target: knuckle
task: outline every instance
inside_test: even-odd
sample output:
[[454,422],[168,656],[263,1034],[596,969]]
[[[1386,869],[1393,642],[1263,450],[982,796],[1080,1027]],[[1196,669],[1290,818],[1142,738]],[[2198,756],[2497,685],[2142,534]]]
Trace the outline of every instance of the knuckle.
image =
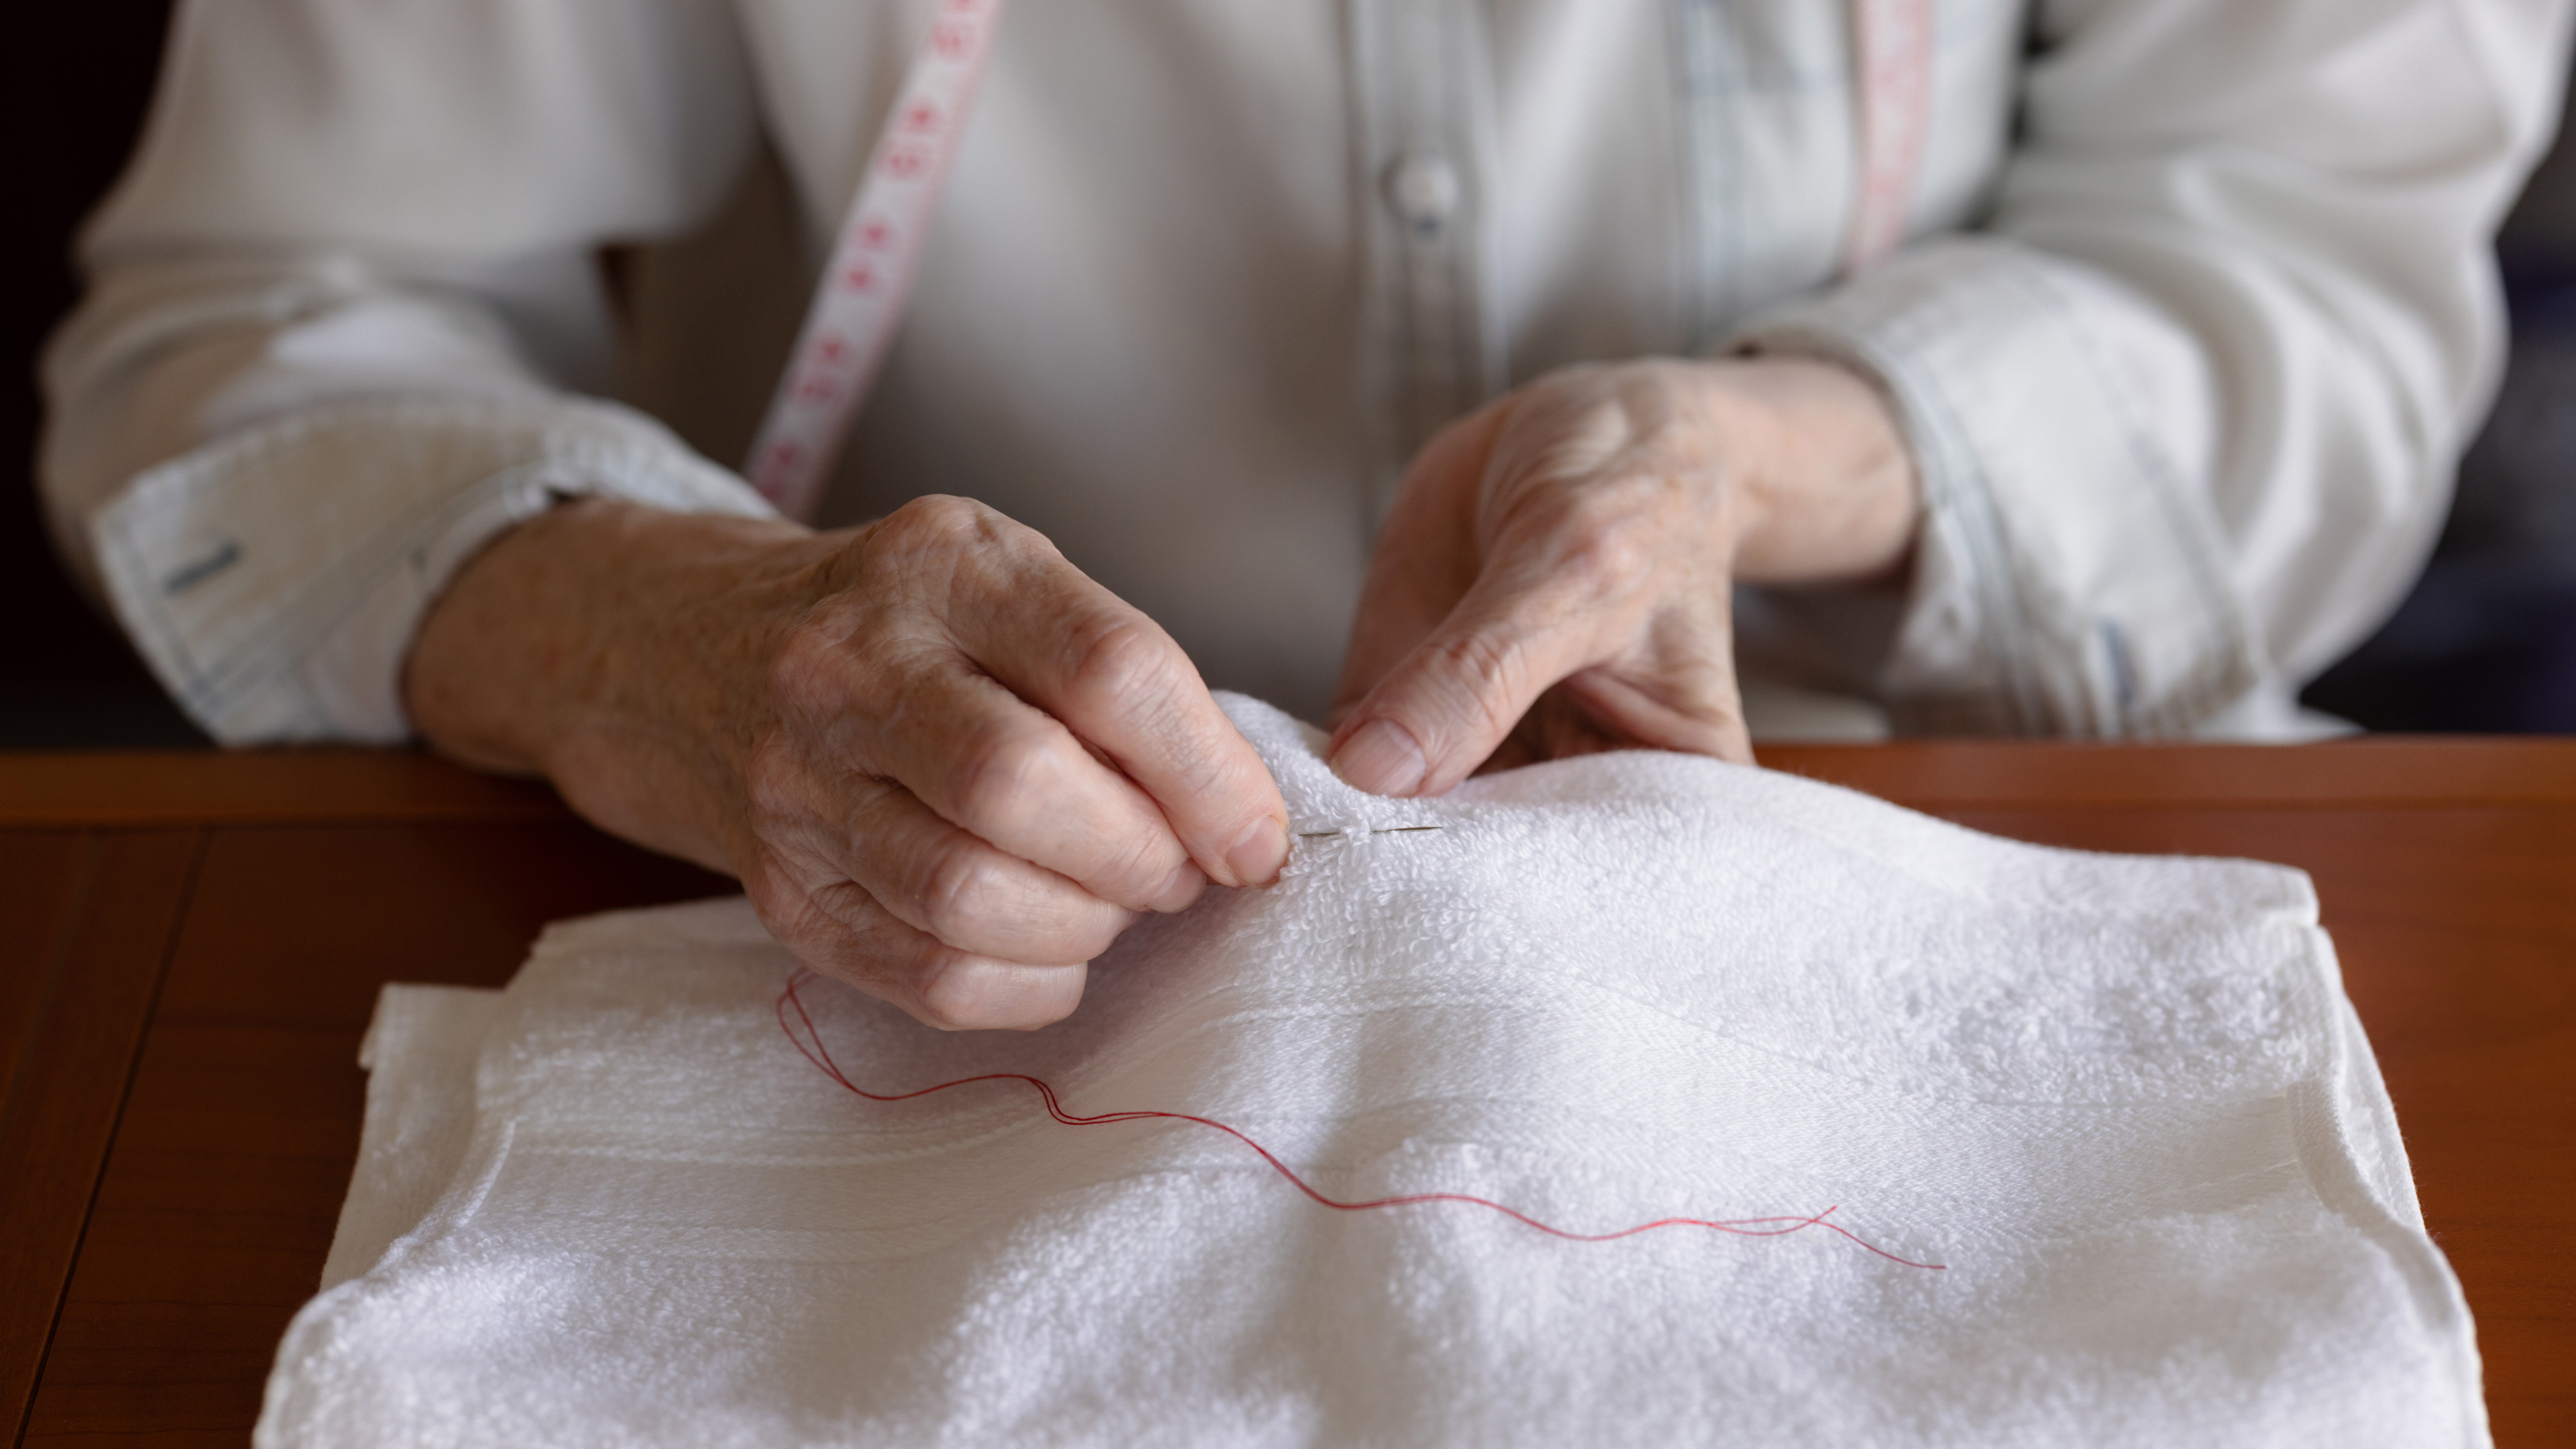
[[862,542],[857,575],[871,580],[871,616],[954,619],[961,610],[971,613],[1025,608],[1034,584],[1072,570],[1046,536],[975,500],[943,495],[915,498],[870,526]]
[[961,845],[933,852],[905,884],[917,919],[932,936],[951,942],[980,924],[991,914],[998,885],[994,864],[980,852]]
[[1446,638],[1434,646],[1434,656],[1441,668],[1439,673],[1457,683],[1457,700],[1489,738],[1506,734],[1517,718],[1506,716],[1508,701],[1524,698],[1535,690],[1524,691],[1529,670],[1528,651],[1516,634],[1493,630],[1479,630]]
[[907,502],[880,520],[871,534],[871,541],[888,548],[911,550],[971,545],[989,541],[1002,517],[996,511],[974,500],[948,495],[926,495]]
[[909,997],[908,984],[945,956],[958,955],[939,942],[923,939],[883,919],[883,908],[862,886],[842,881],[815,891],[800,890],[764,905],[762,897],[754,895],[755,908],[768,931],[804,965],[900,1005]]
[[1033,803],[1044,798],[1055,775],[1055,741],[1047,732],[1009,722],[972,733],[951,762],[949,792],[953,806],[963,818],[951,818],[985,839],[1013,833],[1011,827],[1027,815]]
[[1054,556],[1053,546],[1042,535],[978,500],[948,495],[926,495],[907,502],[870,526],[862,542],[862,574],[917,573],[946,579],[962,556],[995,554],[1015,558]]
[[1173,684],[1177,649],[1159,629],[1138,615],[1113,612],[1076,629],[1068,648],[1067,680],[1076,689],[1109,709],[1130,712],[1154,706]]
[[1189,857],[1178,841],[1162,830],[1138,830],[1108,852],[1098,875],[1098,888],[1123,905],[1139,909],[1151,904],[1150,897]]
[[772,853],[763,852],[760,860],[743,874],[742,883],[759,920],[776,940],[804,963],[848,977],[852,930],[823,898],[825,893],[810,889]]
[[972,972],[973,959],[966,953],[942,945],[931,950],[917,965],[917,986],[906,1006],[917,1019],[939,1030],[954,1032],[988,1026],[977,993],[954,989],[959,978]]
[[1597,474],[1636,441],[1633,419],[1614,399],[1599,396],[1591,388],[1554,388],[1531,397],[1511,418],[1498,450],[1506,465],[1498,470],[1487,500],[1488,506],[1554,486],[1573,486]]
[[1657,570],[1657,552],[1651,541],[1632,525],[1625,512],[1610,517],[1605,507],[1589,518],[1579,517],[1564,539],[1556,571],[1559,577],[1591,597],[1629,594],[1647,583]]
[[1440,640],[1434,647],[1435,657],[1448,668],[1446,672],[1472,685],[1490,687],[1510,683],[1516,672],[1516,659],[1523,652],[1511,636],[1497,630],[1486,629],[1456,634]]

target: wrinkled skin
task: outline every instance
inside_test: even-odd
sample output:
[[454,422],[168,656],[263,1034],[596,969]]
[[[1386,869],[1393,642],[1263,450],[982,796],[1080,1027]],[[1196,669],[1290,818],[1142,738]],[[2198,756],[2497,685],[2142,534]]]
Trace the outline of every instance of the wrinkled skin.
[[582,814],[616,834],[739,876],[767,928],[804,962],[896,1003],[933,1026],[1038,1026],[1063,1017],[1080,998],[1085,964],[1143,911],[1185,908],[1211,880],[1242,886],[1274,879],[1287,851],[1285,808],[1272,781],[1165,631],[1072,568],[1042,537],[974,502],[928,497],[860,529],[818,535],[790,525],[687,516],[597,500],[564,505],[499,542],[442,601],[416,644],[409,677],[414,717],[440,746],[476,764],[544,770]]
[[1919,506],[1911,462],[1875,394],[1859,378],[1821,361],[1769,359],[1719,362],[1654,361],[1569,368],[1516,391],[1437,436],[1411,468],[1387,521],[1366,583],[1335,708],[1334,766],[1355,785],[1389,795],[1440,794],[1477,769],[1615,748],[1651,747],[1751,761],[1733,664],[1729,609],[1732,582],[1809,583],[1885,576],[1909,551]]
[[[568,503],[502,537],[454,579],[424,622],[406,669],[406,701],[436,747],[484,768],[544,772],[582,815],[617,835],[739,876],[762,921],[795,956],[943,1028],[1044,1026],[1076,1007],[1088,963],[1143,912],[1182,910],[1212,881],[1234,888],[1274,881],[1289,847],[1279,791],[1168,633],[1072,567],[1044,538],[975,502],[933,496],[856,529],[819,534],[790,524],[674,514],[602,499]],[[1874,391],[1824,362],[1648,362],[1576,369],[1533,383],[1440,435],[1411,470],[1373,563],[1343,682],[1333,763],[1358,785],[1390,794],[1437,793],[1481,766],[1632,744],[1749,758],[1728,645],[1728,583],[1868,577],[1903,559],[1917,512],[1911,465]]]

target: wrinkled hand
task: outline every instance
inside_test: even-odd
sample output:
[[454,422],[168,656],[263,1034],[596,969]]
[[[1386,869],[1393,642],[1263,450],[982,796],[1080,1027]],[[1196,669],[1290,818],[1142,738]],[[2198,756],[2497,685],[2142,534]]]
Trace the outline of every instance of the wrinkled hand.
[[1885,403],[1866,380],[1835,364],[1801,357],[1705,361],[1659,360],[1568,368],[1518,390],[1440,433],[1414,462],[1384,526],[1363,594],[1335,707],[1332,765],[1358,787],[1397,797],[1443,793],[1479,768],[1635,745],[1751,760],[1733,666],[1729,605],[1732,582],[1795,583],[1856,579],[1889,573],[1908,554],[1920,509],[1913,465]]
[[1274,783],[1167,633],[1071,566],[1038,534],[964,499],[923,499],[857,531],[818,535],[789,525],[676,515],[600,501],[566,505],[506,536],[453,583],[423,627],[407,673],[413,717],[436,744],[479,764],[543,768],[582,814],[622,836],[738,875],[765,925],[801,960],[943,1027],[1036,1027],[1065,1016],[1080,999],[1087,963],[1143,912],[1185,908],[1211,880],[1239,886],[1272,881],[1287,856],[1286,810]]

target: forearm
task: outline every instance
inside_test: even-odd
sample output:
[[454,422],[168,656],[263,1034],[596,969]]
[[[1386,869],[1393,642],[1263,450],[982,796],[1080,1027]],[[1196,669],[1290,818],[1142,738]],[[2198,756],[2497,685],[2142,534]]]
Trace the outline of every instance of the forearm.
[[837,540],[784,522],[670,513],[608,499],[566,502],[500,538],[458,574],[426,616],[404,670],[405,699],[416,728],[438,750],[485,769],[546,774],[586,817],[625,837],[717,869],[734,869],[719,799],[720,781],[740,776],[777,639],[828,586]]

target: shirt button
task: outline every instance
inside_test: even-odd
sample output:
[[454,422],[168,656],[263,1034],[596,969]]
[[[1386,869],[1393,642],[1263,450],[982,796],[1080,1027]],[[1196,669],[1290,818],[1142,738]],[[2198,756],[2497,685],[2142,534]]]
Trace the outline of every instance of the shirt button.
[[1434,153],[1411,153],[1397,158],[1388,168],[1382,181],[1386,200],[1397,216],[1418,232],[1436,231],[1455,211],[1461,198],[1461,182],[1456,169],[1446,158]]

